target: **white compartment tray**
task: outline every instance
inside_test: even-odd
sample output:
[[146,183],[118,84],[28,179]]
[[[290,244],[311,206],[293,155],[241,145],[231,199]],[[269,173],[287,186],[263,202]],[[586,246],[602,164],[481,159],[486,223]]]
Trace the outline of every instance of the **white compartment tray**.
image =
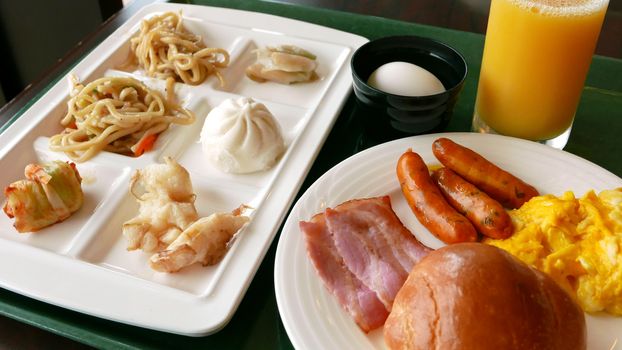
[[[192,126],[173,126],[159,137],[154,150],[136,158],[103,152],[90,160],[76,165],[84,179],[85,205],[68,219],[35,233],[18,234],[5,214],[0,214],[0,287],[46,302],[102,318],[162,331],[194,336],[216,332],[228,322],[241,300],[350,91],[351,79],[349,60],[354,50],[368,40],[362,37],[311,24],[270,15],[228,9],[176,4],[155,4],[143,8],[89,54],[71,71],[82,81],[89,82],[102,76],[129,75],[163,91],[164,82],[149,78],[139,72],[124,72],[118,69],[127,59],[129,52],[129,39],[136,33],[143,18],[166,11],[181,11],[187,29],[202,36],[208,46],[225,48],[231,55],[231,65],[222,71],[227,84],[223,89],[214,76],[198,87],[176,83],[175,92],[184,105],[196,113],[197,119]],[[174,274],[157,273],[148,267],[148,255],[138,251],[128,252],[121,231],[122,223],[137,214],[138,205],[128,192],[129,179],[133,171],[163,160],[164,155],[173,157],[189,171],[197,197],[196,207],[202,217],[214,212],[229,211],[244,203],[254,207],[251,223],[237,237],[223,261],[212,267],[193,266]],[[274,168],[265,172],[247,175],[227,175],[210,166],[200,152],[199,133],[207,113],[225,99],[242,96],[251,97],[265,104],[281,124],[288,150]],[[63,78],[0,135],[0,185],[5,186],[22,178],[24,167],[29,163],[66,158],[64,154],[50,151],[48,147],[49,137],[61,131],[60,119],[65,114],[69,85]],[[244,76],[244,68],[254,60],[254,48],[281,44],[294,44],[317,54],[319,80],[312,83],[287,86],[270,83],[256,83]]]

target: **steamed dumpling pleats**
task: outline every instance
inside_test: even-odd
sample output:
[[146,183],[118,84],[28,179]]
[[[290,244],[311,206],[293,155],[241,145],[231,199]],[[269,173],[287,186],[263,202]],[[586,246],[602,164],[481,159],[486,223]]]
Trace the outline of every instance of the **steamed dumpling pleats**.
[[25,175],[27,179],[15,182],[6,187],[4,191],[7,200],[2,208],[8,216],[15,219],[14,225],[18,232],[28,232],[35,231],[65,219],[82,206],[83,202],[83,193],[81,187],[81,178],[74,164],[60,161],[55,161],[44,164],[29,164],[25,169]]
[[268,48],[271,63],[274,65],[271,68],[282,70],[288,72],[311,72],[315,70],[317,66],[316,60],[316,56],[303,49],[289,45],[286,45],[275,48]]
[[242,97],[237,99],[229,99],[224,101],[210,112],[205,121],[201,134],[202,149],[208,160],[219,169],[228,173],[249,173],[266,170],[275,165],[285,150],[285,146],[280,126],[278,122],[264,104],[255,101],[251,98]]
[[301,48],[291,45],[282,45],[275,47],[271,47],[255,50],[257,57],[257,61],[246,69],[246,73],[249,78],[258,82],[271,81],[282,84],[287,84],[311,81],[317,78],[315,71],[317,67],[316,56]]

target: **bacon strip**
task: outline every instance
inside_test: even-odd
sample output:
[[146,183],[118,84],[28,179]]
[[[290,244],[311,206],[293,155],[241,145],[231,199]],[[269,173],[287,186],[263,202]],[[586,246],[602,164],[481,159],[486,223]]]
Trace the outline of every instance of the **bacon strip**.
[[334,295],[363,331],[368,332],[383,325],[387,317],[397,293],[404,283],[413,266],[432,250],[421,244],[401,222],[392,209],[389,196],[352,200],[313,216],[309,222],[301,221],[299,226],[305,238],[308,254],[315,268],[328,290]]
[[325,220],[324,214],[320,213],[314,216],[309,222],[301,221],[299,226],[304,235],[308,254],[317,272],[320,276],[329,292],[333,294],[341,305],[353,318],[358,325],[365,333],[382,326],[388,316],[388,311],[380,301],[375,292],[368,288],[345,267],[342,257],[338,254]]
[[389,196],[352,200],[325,211],[326,222],[334,240],[337,251],[342,257],[347,268],[368,287],[375,291],[387,310],[391,310],[394,298],[404,283],[413,266],[423,258],[430,250],[427,246],[422,245],[402,223],[392,209]]

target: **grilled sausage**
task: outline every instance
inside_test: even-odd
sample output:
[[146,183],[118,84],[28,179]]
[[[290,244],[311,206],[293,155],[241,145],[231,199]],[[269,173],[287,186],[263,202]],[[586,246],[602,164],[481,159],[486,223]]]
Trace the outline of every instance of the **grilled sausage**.
[[445,199],[439,189],[432,180],[426,165],[420,156],[409,149],[398,160],[396,172],[403,193],[411,209],[421,224],[437,237],[446,243],[472,242],[477,240],[477,233],[474,227],[467,218],[457,212]]
[[511,219],[500,203],[491,198],[472,184],[463,179],[448,168],[440,168],[432,173],[432,178],[438,186],[450,205],[455,208],[458,212],[467,217],[470,221],[481,234],[496,239],[505,239],[512,235],[513,231],[513,227]]
[[452,170],[467,181],[473,184],[494,199],[498,201],[506,208],[519,208],[523,204],[533,197],[539,195],[538,191],[532,186],[526,183],[498,167],[477,153],[446,138],[440,138],[435,140],[432,146],[433,153],[440,162],[446,167]]

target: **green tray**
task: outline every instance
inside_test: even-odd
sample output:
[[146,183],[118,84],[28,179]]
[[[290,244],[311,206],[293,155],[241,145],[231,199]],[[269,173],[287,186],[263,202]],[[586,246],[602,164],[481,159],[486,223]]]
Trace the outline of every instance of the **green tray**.
[[[211,336],[193,338],[157,332],[100,319],[39,302],[0,288],[0,314],[98,348],[122,349],[127,348],[166,348],[263,349],[292,348],[279,316],[274,293],[273,270],[277,236],[266,256],[235,315],[224,329]],[[484,40],[482,35],[368,16],[345,13],[322,9],[278,3],[236,0],[190,1],[200,5],[224,7],[267,13],[287,17],[358,34],[373,40],[382,36],[410,34],[435,38],[452,46],[463,54],[468,64],[469,72],[464,88],[447,131],[469,131]],[[590,71],[569,142],[565,150],[595,163],[622,177],[622,143],[618,138],[622,128],[622,60],[595,56]],[[351,94],[301,189],[299,196],[321,175],[340,161],[359,151],[388,140],[383,137],[367,135],[361,124],[354,98]],[[20,115],[27,105],[15,117]]]

